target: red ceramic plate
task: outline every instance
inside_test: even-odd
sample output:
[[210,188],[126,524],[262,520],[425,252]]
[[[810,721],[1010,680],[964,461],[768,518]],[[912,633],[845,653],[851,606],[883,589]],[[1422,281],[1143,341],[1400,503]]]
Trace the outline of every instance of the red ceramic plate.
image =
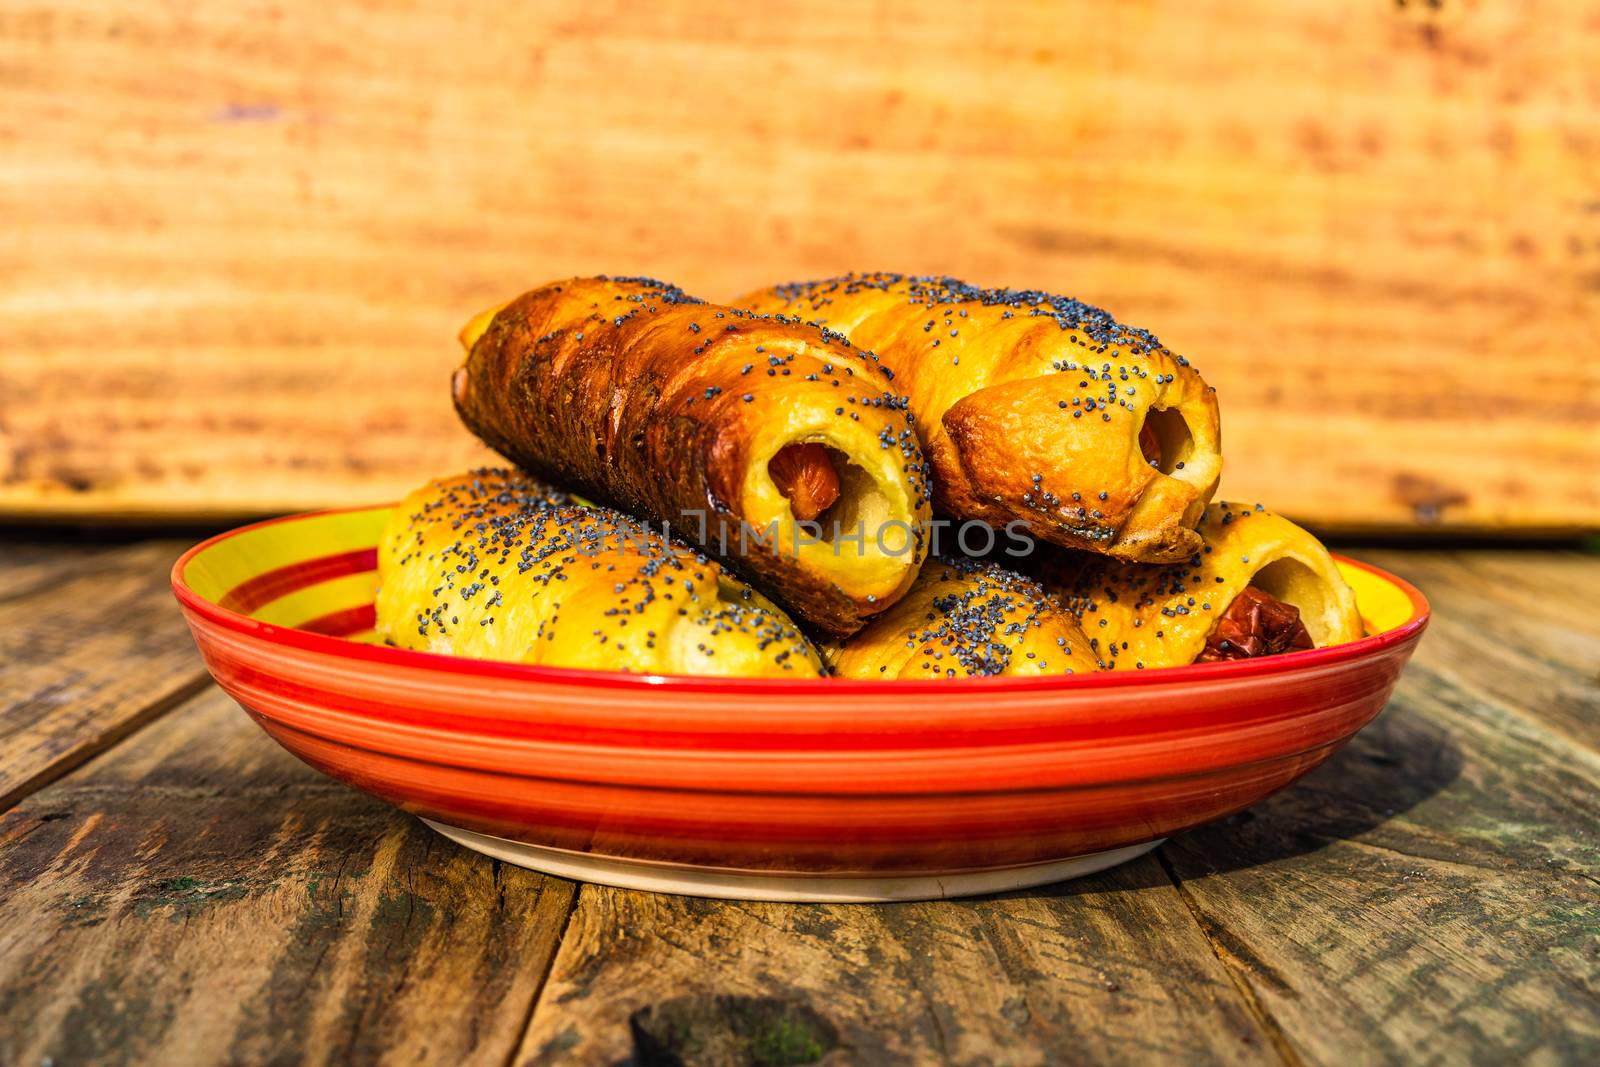
[[271,736],[309,765],[416,814],[453,839],[496,857],[561,875],[620,885],[718,896],[804,900],[916,899],[1013,889],[1097,870],[1147,851],[1168,835],[1228,815],[1282,788],[1322,762],[1380,711],[1428,622],[1428,604],[1412,586],[1371,566],[1340,559],[1373,636],[1349,644],[1259,660],[1073,677],[890,682],[750,680],[628,675],[470,660],[377,646],[372,635],[376,545],[387,507],[297,515],[221,534],[184,553],[173,569],[173,587],[211,673]]

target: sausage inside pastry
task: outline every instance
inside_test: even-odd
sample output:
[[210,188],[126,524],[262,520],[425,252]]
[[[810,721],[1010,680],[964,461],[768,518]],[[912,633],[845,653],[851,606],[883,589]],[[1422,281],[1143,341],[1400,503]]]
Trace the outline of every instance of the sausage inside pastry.
[[876,354],[908,395],[935,472],[935,505],[945,515],[1003,526],[1016,519],[1028,522],[1033,536],[1058,545],[1140,562],[1178,562],[1200,547],[1194,528],[1221,475],[1220,432],[1216,395],[1185,358],[1168,351],[1151,333],[1118,323],[1106,312],[1078,301],[1035,291],[975,288],[953,279],[876,273],[780,286],[746,295],[737,306],[824,324]]
[[470,351],[452,384],[456,406],[465,424],[496,450],[538,476],[660,525],[717,556],[823,633],[844,637],[898,599],[911,585],[923,556],[930,502],[929,473],[905,398],[895,391],[882,367],[843,338],[826,330],[699,302],[662,282],[597,278],[546,284],[469,323],[460,338]]
[[714,562],[610,509],[583,506],[535,480],[504,470],[482,470],[429,482],[394,509],[380,541],[376,623],[379,634],[398,647],[460,656],[554,666],[652,673],[807,678],[821,674],[819,655],[784,613]]
[[930,558],[909,594],[844,643],[824,647],[824,656],[836,674],[847,678],[892,679],[1086,673],[1099,669],[1086,637],[1068,610],[1034,581],[990,563],[964,557]]
[[1270,655],[1354,641],[1364,634],[1354,594],[1324,547],[1304,529],[1258,506],[1218,502],[1207,508],[1199,529],[1204,545],[1185,563],[1156,567],[1117,563],[1097,557],[1054,558],[1042,573],[1075,611],[1097,654],[1113,669],[1140,669]]

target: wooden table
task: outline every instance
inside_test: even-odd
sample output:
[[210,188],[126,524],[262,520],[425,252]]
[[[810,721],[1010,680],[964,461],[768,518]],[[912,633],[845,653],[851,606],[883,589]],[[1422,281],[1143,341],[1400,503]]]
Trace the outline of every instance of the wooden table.
[[377,1062],[463,1064],[671,1062],[670,1048],[698,1047],[695,1062],[1220,1063],[1600,1063],[1600,755],[1600,558],[1571,551],[1357,551],[1413,580],[1432,598],[1437,618],[1386,713],[1317,773],[1247,813],[1182,836],[1123,868],[1049,889],[964,901],[877,906],[802,906],[716,902],[583,886],[497,863],[454,846],[410,818],[307,769],[275,746],[207,679],[167,588],[167,569],[184,542],[29,539],[12,533],[0,540],[0,1064]]

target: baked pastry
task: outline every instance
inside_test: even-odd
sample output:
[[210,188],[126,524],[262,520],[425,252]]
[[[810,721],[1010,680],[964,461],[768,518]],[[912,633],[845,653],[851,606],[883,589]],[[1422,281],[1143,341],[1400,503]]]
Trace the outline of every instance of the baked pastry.
[[916,578],[930,515],[928,471],[907,405],[876,361],[830,331],[698,302],[670,285],[643,279],[591,278],[547,284],[472,322],[461,335],[469,354],[452,381],[455,404],[465,424],[493,448],[539,477],[660,525],[716,555],[821,632],[844,637],[902,596]]
[[946,515],[1002,526],[1017,519],[1028,522],[1034,538],[1137,562],[1178,562],[1200,547],[1194,528],[1221,475],[1220,432],[1216,394],[1184,358],[1169,351],[1149,332],[1120,324],[1102,309],[1037,291],[975,288],[953,279],[873,273],[774,287],[741,297],[737,306],[824,324],[876,353],[909,398],[935,474],[935,508]]
[[1354,594],[1324,547],[1301,527],[1256,505],[1218,502],[1207,507],[1198,530],[1204,545],[1185,563],[1156,567],[1118,563],[1101,557],[1056,555],[1044,565],[1045,585],[1059,593],[1077,615],[1093,649],[1110,669],[1140,669],[1261,656],[1344,643],[1362,637],[1363,629]]
[[460,656],[555,666],[653,673],[798,678],[818,677],[822,666],[814,648],[783,612],[716,563],[611,509],[584,506],[531,478],[505,470],[480,470],[430,482],[408,496],[391,514],[379,544],[376,626],[379,634],[398,647]]
[[837,676],[862,679],[898,679],[1086,673],[1099,669],[1086,637],[1066,607],[1030,579],[991,563],[960,556],[928,559],[910,592],[849,640],[823,647],[824,658]]

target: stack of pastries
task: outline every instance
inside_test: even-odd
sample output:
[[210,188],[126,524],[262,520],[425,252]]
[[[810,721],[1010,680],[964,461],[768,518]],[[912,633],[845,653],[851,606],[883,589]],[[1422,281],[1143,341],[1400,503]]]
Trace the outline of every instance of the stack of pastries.
[[1222,470],[1218,399],[1188,360],[1096,307],[1035,291],[976,288],[949,278],[864,274],[758,290],[727,305],[708,304],[654,279],[600,277],[548,283],[471,320],[459,334],[466,356],[450,385],[463,424],[515,466],[435,479],[393,511],[379,549],[378,633],[395,646],[489,659],[659,674],[884,679],[1063,674],[1140,669],[1279,654],[1351,641],[1363,633],[1353,594],[1324,548],[1306,531],[1258,506],[1212,502]]

